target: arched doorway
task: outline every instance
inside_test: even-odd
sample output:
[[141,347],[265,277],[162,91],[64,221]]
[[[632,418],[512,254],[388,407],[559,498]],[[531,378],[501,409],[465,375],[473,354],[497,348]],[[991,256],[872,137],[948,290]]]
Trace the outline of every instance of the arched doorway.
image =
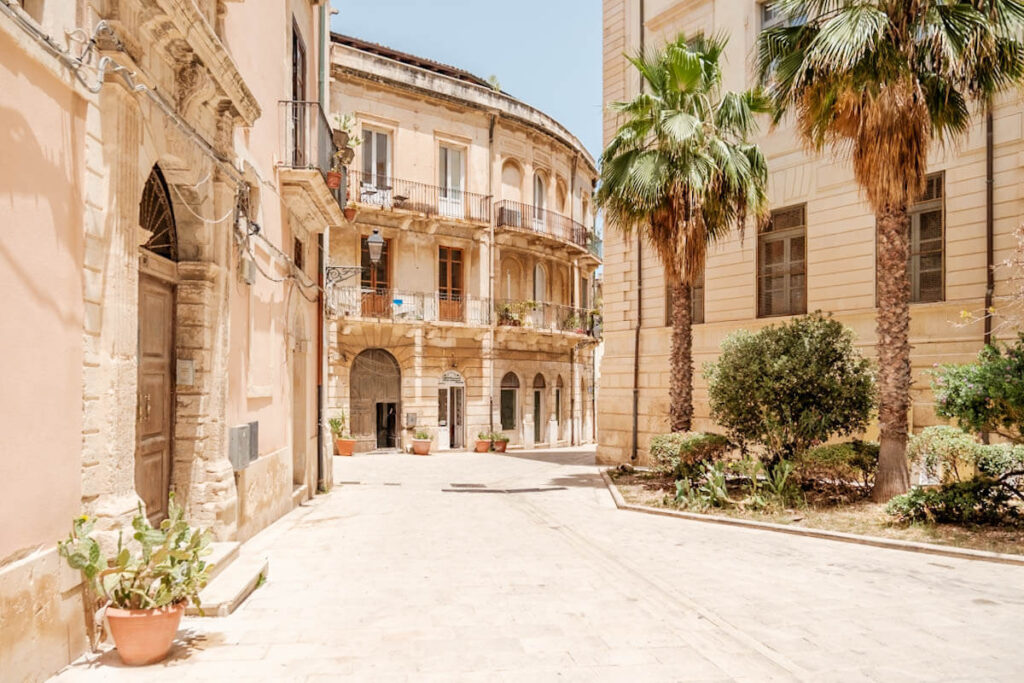
[[145,506],[148,519],[155,524],[166,517],[173,459],[174,389],[172,370],[174,363],[174,337],[178,246],[176,225],[167,185],[158,167],[154,166],[144,186],[139,209],[139,225],[148,237],[139,254],[138,324],[138,369],[135,468],[135,489]]
[[438,440],[439,448],[461,449],[466,446],[464,422],[465,402],[465,381],[462,375],[454,370],[448,370],[441,375],[438,386]]
[[542,441],[543,425],[546,421],[542,421],[543,413],[543,396],[546,383],[542,374],[538,373],[535,377],[533,383],[533,406],[534,428],[534,442],[538,443]]
[[515,373],[510,371],[503,376],[500,386],[500,418],[501,430],[506,431],[516,429],[518,422],[518,396],[520,385],[519,379]]
[[401,376],[399,364],[390,353],[383,349],[366,349],[353,360],[350,375],[350,396],[351,426],[359,451],[377,448],[399,448],[399,423],[401,392]]

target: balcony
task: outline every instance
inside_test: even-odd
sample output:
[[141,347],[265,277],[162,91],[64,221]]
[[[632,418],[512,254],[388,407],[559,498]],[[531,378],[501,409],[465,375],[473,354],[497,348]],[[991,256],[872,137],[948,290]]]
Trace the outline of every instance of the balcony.
[[366,172],[350,172],[350,199],[362,205],[383,209],[409,211],[443,218],[489,224],[491,213],[491,200],[489,196],[452,188],[436,186]]
[[600,315],[592,310],[542,302],[514,300],[497,300],[495,307],[495,319],[498,326],[529,329],[547,332],[568,333],[600,339],[601,325]]
[[488,326],[491,320],[490,300],[466,295],[449,296],[439,292],[414,292],[392,289],[370,289],[359,287],[344,287],[334,286],[327,291],[327,308],[332,317],[354,320],[400,323],[448,323],[478,326]]
[[507,200],[495,203],[496,219],[496,227],[505,227],[532,234],[541,234],[575,246],[600,259],[600,242],[596,240],[594,234],[583,225],[568,217],[536,206]]
[[344,192],[342,188],[330,189],[327,183],[327,174],[332,168],[334,156],[338,149],[334,144],[332,131],[318,102],[279,101],[281,130],[281,159],[279,163],[279,173],[282,189],[282,195],[289,207],[300,219],[314,225],[321,225],[325,222],[333,227],[340,227],[344,222],[342,210],[344,204]]

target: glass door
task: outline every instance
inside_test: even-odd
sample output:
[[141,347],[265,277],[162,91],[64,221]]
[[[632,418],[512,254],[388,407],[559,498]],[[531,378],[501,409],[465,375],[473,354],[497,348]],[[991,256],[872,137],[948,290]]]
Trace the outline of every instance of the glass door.
[[463,191],[464,187],[464,155],[462,150],[441,146],[439,156],[439,213],[443,216],[454,218],[465,218]]

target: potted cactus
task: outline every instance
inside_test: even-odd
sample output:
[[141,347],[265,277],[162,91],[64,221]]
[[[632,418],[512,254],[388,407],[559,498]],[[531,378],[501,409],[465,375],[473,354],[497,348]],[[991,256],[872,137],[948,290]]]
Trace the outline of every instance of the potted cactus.
[[500,432],[496,432],[491,435],[493,445],[495,452],[502,453],[506,452],[507,447],[509,440],[508,436]]
[[335,417],[330,418],[328,422],[330,430],[332,434],[336,455],[343,456],[352,456],[356,442],[347,429],[347,418],[344,411],[340,411]]
[[356,206],[354,202],[349,202],[343,210],[343,214],[346,219],[351,222],[355,218],[356,212]]
[[492,442],[492,434],[488,432],[482,432],[478,434],[475,444],[475,452],[480,453],[484,453],[490,450]]
[[106,621],[120,657],[126,665],[148,665],[164,660],[172,645],[188,601],[200,606],[199,592],[207,583],[211,566],[201,558],[210,554],[211,534],[209,530],[191,528],[171,493],[168,518],[156,529],[149,523],[141,505],[132,522],[132,540],[125,542],[123,531],[119,533],[115,555],[107,558],[99,541],[93,537],[94,520],[85,515],[74,519],[69,537],[58,544],[58,550],[72,568],[80,571],[90,593],[105,612]]
[[416,455],[429,455],[432,442],[432,435],[427,431],[422,429],[415,432],[412,442],[413,453]]

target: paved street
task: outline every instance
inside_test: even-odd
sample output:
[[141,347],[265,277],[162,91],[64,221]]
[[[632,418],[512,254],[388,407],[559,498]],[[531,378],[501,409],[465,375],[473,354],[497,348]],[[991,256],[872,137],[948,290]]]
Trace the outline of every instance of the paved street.
[[263,552],[270,557],[270,579],[230,618],[186,619],[183,642],[166,664],[141,670],[120,668],[113,652],[63,672],[59,681],[438,680],[520,681],[861,680],[1021,680],[1020,645],[1024,631],[1024,569],[719,526],[616,510],[594,467],[592,450],[561,450],[500,455],[372,456],[336,460],[336,481],[334,492],[298,510],[256,538],[243,552]]

